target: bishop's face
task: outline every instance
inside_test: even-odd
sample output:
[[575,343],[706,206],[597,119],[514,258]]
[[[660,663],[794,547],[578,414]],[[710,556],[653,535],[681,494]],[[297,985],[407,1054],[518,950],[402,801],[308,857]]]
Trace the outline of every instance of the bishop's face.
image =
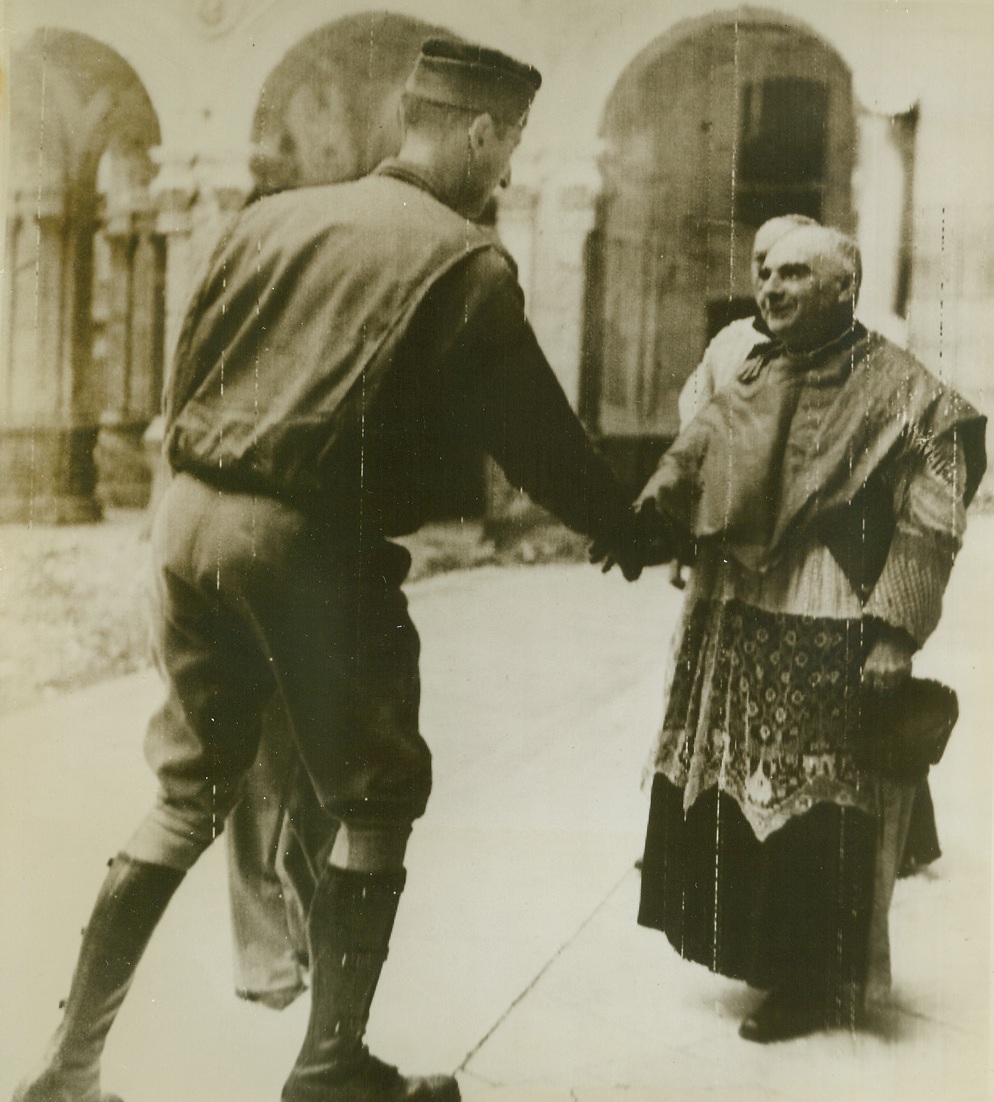
[[758,228],[754,238],[751,257],[750,272],[754,292],[757,296],[760,287],[759,272],[765,262],[766,256],[770,249],[778,240],[799,228],[801,224],[795,219],[789,216],[770,218]]
[[757,273],[758,285],[757,299],[763,319],[772,334],[790,350],[803,351],[821,346],[842,333],[851,324],[853,308],[852,281],[843,259],[821,228],[798,228],[772,245]]

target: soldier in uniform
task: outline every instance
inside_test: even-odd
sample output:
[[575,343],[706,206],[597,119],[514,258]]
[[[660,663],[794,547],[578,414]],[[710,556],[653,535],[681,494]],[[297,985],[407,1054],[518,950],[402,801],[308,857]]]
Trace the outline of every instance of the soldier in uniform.
[[505,180],[541,76],[536,70],[495,51],[441,39],[423,45],[403,99],[404,139],[400,154],[357,182],[286,192],[249,204],[223,238],[187,312],[166,397],[166,452],[174,475],[155,518],[156,655],[168,692],[147,733],[146,751],[160,783],[157,801],[107,873],[85,933],[63,1019],[40,1070],[17,1090],[15,1102],[100,1102],[100,1053],[143,951],[183,876],[217,835],[257,754],[261,714],[276,696],[328,828],[306,921],[312,995],[308,1033],[282,1093],[285,1102],[451,1102],[460,1096],[454,1077],[408,1078],[370,1054],[362,1039],[405,879],[404,848],[431,788],[431,755],[419,731],[419,641],[401,589],[411,558],[394,540],[424,522],[435,477],[469,441],[483,445],[516,485],[568,525],[608,546],[630,580],[641,568],[640,526],[625,492],[587,439],[528,325],[513,263],[491,234],[474,224],[495,188]]

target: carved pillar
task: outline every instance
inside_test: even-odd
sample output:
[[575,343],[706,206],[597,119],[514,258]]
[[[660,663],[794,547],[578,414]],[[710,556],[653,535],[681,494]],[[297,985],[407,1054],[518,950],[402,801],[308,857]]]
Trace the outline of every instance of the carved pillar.
[[857,220],[857,235],[864,261],[864,280],[860,298],[859,315],[866,324],[901,344],[906,340],[905,323],[897,310],[907,189],[909,184],[910,165],[902,153],[895,128],[897,124],[893,116],[863,110],[859,115],[857,123],[857,166],[853,179],[854,202]]
[[[150,152],[159,169],[150,191],[157,213],[155,232],[164,256],[162,264],[164,315],[162,328],[160,391],[172,369],[172,360],[188,304],[197,282],[226,223],[244,203],[255,182],[249,169],[250,149],[226,153],[208,154],[201,151],[158,148]],[[164,425],[160,414],[150,421],[143,438],[147,461],[153,473],[159,470]],[[151,505],[156,503],[158,486],[153,484]]]
[[530,309],[533,297],[536,221],[539,193],[534,185],[516,183],[498,195],[497,232],[502,242],[514,259],[518,268],[518,278],[524,292],[526,303]]
[[14,322],[17,315],[17,304],[19,285],[16,262],[20,238],[24,228],[23,214],[11,203],[7,213],[5,228],[5,245],[4,258],[8,275],[6,283],[6,292],[0,305],[2,312],[0,358],[0,424],[6,419],[11,400],[8,390],[12,383],[10,367],[13,361],[14,339]]
[[544,350],[574,408],[578,405],[583,344],[584,309],[587,277],[586,256],[588,239],[595,223],[597,204],[601,189],[601,177],[595,160],[591,158],[567,166],[548,181],[543,189],[538,220],[538,244],[535,268],[535,292],[531,310],[532,322]]
[[130,316],[133,304],[133,270],[134,238],[129,212],[118,211],[107,218],[98,234],[94,320],[97,336],[93,360],[101,365],[104,381],[102,410],[126,411],[132,364],[130,334]]
[[63,397],[61,349],[62,344],[63,278],[62,252],[65,211],[64,193],[52,190],[37,196],[25,191],[16,193],[12,200],[11,221],[14,228],[12,250],[6,261],[11,272],[9,354],[5,364],[0,413],[4,427],[28,427],[44,418],[51,419],[60,414]]
[[242,206],[252,187],[253,179],[249,170],[249,150],[228,154],[208,155],[199,151],[158,148],[150,152],[160,169],[149,190],[157,213],[156,230],[165,242],[165,332],[163,350],[167,376],[187,306],[196,283],[227,221]]
[[[162,246],[162,334],[160,392],[171,369],[171,363],[188,301],[192,292],[194,206],[198,189],[193,167],[195,159],[194,152],[160,148],[151,149],[150,156],[160,168],[149,189],[155,215],[155,231]],[[166,480],[162,454],[164,422],[159,411],[150,421],[141,438],[147,467],[151,474],[152,483],[149,498],[149,509],[153,511]]]
[[63,189],[51,189],[41,193],[22,191],[14,194],[11,214],[14,225],[7,262],[11,273],[9,316],[10,328],[0,374],[0,522],[73,523],[99,519],[100,509],[94,495],[96,476],[92,453],[96,437],[95,419],[77,407],[77,391],[82,392],[82,381],[76,375],[88,365],[89,355],[77,315],[84,305],[87,273],[81,269],[89,250],[80,248],[79,234],[87,229],[72,222],[73,207]]
[[126,394],[126,406],[147,422],[160,411],[164,364],[164,330],[165,242],[158,230],[156,211],[143,208],[132,215],[133,248],[131,277],[132,297],[130,332],[131,369]]
[[216,236],[230,216],[241,209],[254,187],[255,179],[250,168],[251,159],[255,151],[253,147],[247,146],[239,149],[225,150],[198,157],[197,176],[201,203],[212,210],[216,224]]
[[106,282],[101,357],[105,365],[106,385],[96,456],[99,475],[98,495],[103,503],[142,508],[148,503],[151,487],[151,473],[143,443],[143,433],[160,410],[162,379],[164,246],[157,228],[155,211],[145,209],[114,211],[107,220],[102,235],[106,251]]
[[190,294],[191,240],[194,221],[192,208],[197,195],[197,184],[193,170],[193,153],[180,153],[159,148],[151,151],[152,160],[160,167],[150,186],[150,197],[157,213],[156,230],[165,243],[164,305],[164,351],[166,371],[177,341],[185,307]]
[[[501,196],[498,218],[499,235],[517,261],[531,321],[539,341],[571,404],[577,407],[580,390],[580,368],[583,346],[584,305],[586,296],[586,252],[588,236],[593,228],[601,180],[594,160],[570,164],[540,185],[537,175],[524,184],[516,184]],[[488,465],[486,522],[489,532],[499,540],[508,531],[532,523],[537,512],[525,496],[517,493],[493,464]]]

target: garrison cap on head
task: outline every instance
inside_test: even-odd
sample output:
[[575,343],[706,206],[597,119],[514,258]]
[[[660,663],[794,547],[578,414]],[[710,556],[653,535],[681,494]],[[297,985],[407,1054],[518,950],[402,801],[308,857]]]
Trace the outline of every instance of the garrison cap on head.
[[541,76],[537,70],[495,50],[454,40],[433,38],[424,43],[414,69],[406,84],[405,91],[422,99],[444,105],[487,113],[502,121],[518,122],[523,119],[541,83]]

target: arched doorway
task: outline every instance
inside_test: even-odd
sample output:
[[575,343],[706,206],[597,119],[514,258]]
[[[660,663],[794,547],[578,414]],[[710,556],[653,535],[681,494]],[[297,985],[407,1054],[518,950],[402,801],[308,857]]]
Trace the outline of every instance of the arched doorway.
[[[6,475],[0,511],[5,520],[72,521],[98,517],[94,448],[100,422],[135,438],[158,410],[162,375],[162,246],[156,236],[147,188],[153,173],[148,151],[160,141],[157,117],[136,73],[118,54],[100,42],[75,32],[46,29],[38,31],[12,59],[12,107],[11,204],[7,230],[8,261],[12,270],[5,344],[0,361],[0,469]],[[148,481],[139,447],[123,447],[124,464],[147,493]]]
[[855,130],[850,72],[838,54],[812,33],[778,15],[742,12],[683,25],[646,49],[623,74],[606,106],[601,131],[606,146],[601,161],[604,188],[589,249],[587,330],[580,409],[624,475],[637,483],[677,430],[677,395],[712,335],[732,318],[750,313],[749,257],[754,229],[769,216],[795,211],[846,229],[851,228]]
[[[367,13],[338,20],[313,32],[292,49],[266,79],[256,113],[252,138],[258,151],[251,164],[259,194],[290,188],[356,179],[399,150],[401,138],[398,110],[402,90],[424,40],[434,35],[453,37],[450,32],[415,19],[384,13]],[[436,520],[481,515],[485,505],[485,470],[483,456],[468,454],[448,468],[446,483],[434,486],[433,514]]]
[[424,40],[434,34],[449,33],[416,19],[383,13],[369,13],[344,18],[317,29],[292,48],[266,79],[255,115],[252,139],[258,151],[252,166],[260,192],[359,178],[400,148],[400,134],[397,112],[401,92]]

